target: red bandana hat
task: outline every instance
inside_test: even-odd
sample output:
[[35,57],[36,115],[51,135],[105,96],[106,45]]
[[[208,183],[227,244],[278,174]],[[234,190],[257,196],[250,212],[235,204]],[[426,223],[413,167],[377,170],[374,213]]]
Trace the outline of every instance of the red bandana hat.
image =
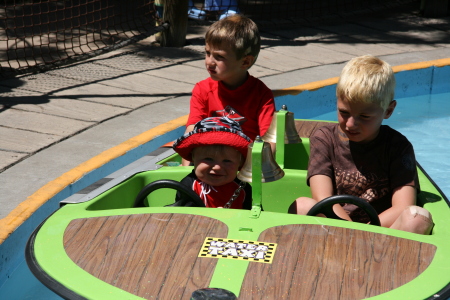
[[251,143],[251,139],[243,133],[239,123],[226,117],[209,117],[211,118],[206,118],[196,123],[193,131],[190,132],[177,139],[173,145],[174,150],[183,158],[189,161],[193,161],[191,154],[193,149],[200,146],[219,145],[223,145],[233,147],[241,153],[245,160],[249,143]]

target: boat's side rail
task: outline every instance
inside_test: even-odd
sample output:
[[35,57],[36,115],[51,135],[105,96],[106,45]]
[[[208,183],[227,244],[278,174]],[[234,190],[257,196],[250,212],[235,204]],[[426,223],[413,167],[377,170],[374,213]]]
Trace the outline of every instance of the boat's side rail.
[[79,191],[61,202],[61,204],[78,203],[89,201],[131,177],[139,173],[152,170],[156,170],[162,166],[158,162],[176,153],[170,148],[160,148],[143,157],[107,176]]

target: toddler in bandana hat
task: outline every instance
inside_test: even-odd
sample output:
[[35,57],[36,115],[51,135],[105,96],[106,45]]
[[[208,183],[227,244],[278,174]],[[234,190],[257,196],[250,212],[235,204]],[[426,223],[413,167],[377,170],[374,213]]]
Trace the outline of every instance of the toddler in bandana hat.
[[[251,209],[252,202],[251,193],[251,186],[244,183],[237,179],[236,174],[246,159],[248,144],[252,141],[242,131],[240,124],[226,117],[210,117],[196,123],[193,130],[176,140],[173,146],[174,150],[183,158],[193,162],[194,166],[193,171],[180,182],[190,188],[200,196],[204,203],[205,207],[226,207],[240,209]],[[182,193],[178,192],[175,201],[175,206],[194,206],[193,202]]]

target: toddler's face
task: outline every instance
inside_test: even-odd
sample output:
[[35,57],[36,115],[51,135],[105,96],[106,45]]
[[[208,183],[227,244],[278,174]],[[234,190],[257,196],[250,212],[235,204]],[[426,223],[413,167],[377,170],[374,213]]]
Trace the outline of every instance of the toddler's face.
[[196,147],[193,152],[193,160],[195,172],[198,179],[212,186],[220,186],[232,182],[236,176],[241,163],[241,153],[229,146],[223,146],[223,151],[216,151],[218,149],[210,146]]
[[247,63],[248,57],[244,57],[238,60],[235,53],[230,46],[222,45],[219,47],[213,47],[206,43],[205,50],[206,53],[205,58],[205,66],[212,79],[216,81],[222,81],[228,88],[233,89],[238,87],[244,83],[247,77],[248,61]]
[[383,119],[388,119],[392,113],[395,107],[395,102],[394,100],[385,112],[378,103],[353,102],[349,102],[345,99],[338,98],[337,103],[338,120],[339,122],[340,128],[346,135],[350,141],[363,143],[367,143],[375,139],[379,132]]

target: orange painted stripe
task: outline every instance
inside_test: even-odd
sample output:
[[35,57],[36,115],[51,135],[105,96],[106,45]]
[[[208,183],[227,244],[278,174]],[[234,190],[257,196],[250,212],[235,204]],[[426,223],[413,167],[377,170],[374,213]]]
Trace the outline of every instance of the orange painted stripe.
[[80,179],[86,174],[125,154],[129,151],[155,138],[186,124],[188,115],[167,122],[134,137],[112,148],[107,150],[83,163],[43,186],[21,203],[3,219],[0,219],[0,244],[19,226],[37,210],[41,206],[50,199],[60,192],[69,185]]
[[288,95],[295,95],[299,94],[304,91],[312,91],[317,90],[326,86],[332,85],[337,83],[339,78],[340,77],[335,77],[331,78],[319,81],[312,82],[292,87],[279,90],[273,90],[274,97],[278,97]]
[[[188,115],[169,121],[128,140],[102,153],[83,163],[43,186],[15,208],[8,216],[0,220],[0,244],[19,226],[43,204],[69,185],[75,182],[81,178],[86,174],[98,168],[112,160],[141,145],[156,137],[186,124]],[[300,85],[280,90],[273,90],[275,97],[287,95],[296,95],[306,90],[313,91],[337,83],[338,77],[332,78]],[[427,68],[432,66],[441,67],[450,65],[450,58],[407,64],[393,67],[394,72]]]
[[445,58],[443,59],[439,59],[430,61],[420,62],[402,65],[392,67],[395,73],[402,71],[413,70],[428,68],[432,66],[440,67],[449,66],[450,64],[450,58]]

